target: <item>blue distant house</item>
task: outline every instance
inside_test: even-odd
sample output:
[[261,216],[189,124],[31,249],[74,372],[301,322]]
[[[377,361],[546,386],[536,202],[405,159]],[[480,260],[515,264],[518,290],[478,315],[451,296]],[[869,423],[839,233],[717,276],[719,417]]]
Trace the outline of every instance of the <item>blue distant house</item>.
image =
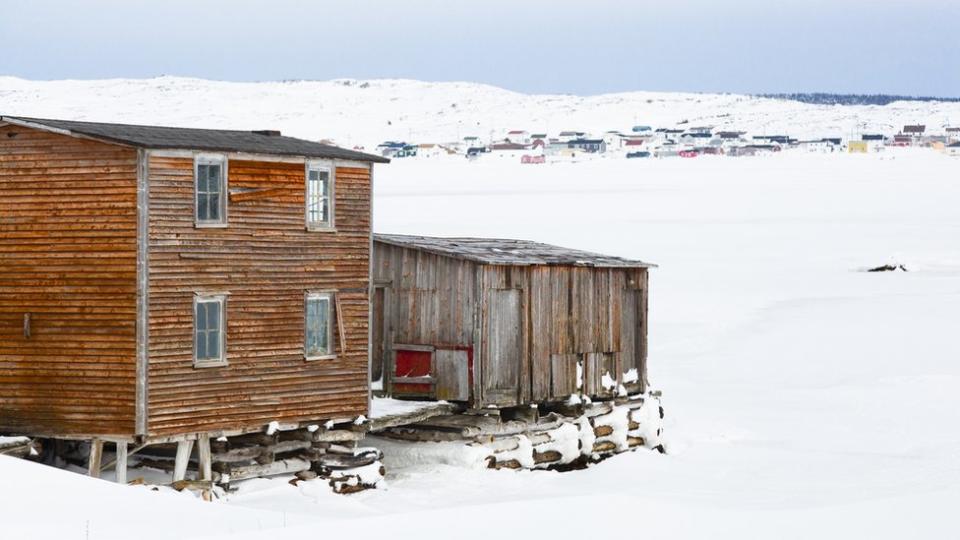
[[606,151],[606,142],[602,139],[591,139],[579,138],[571,140],[566,143],[569,149],[578,149],[584,152],[591,153],[602,153]]
[[632,127],[631,131],[635,133],[647,133],[652,131],[652,128],[650,126],[642,125],[636,125]]

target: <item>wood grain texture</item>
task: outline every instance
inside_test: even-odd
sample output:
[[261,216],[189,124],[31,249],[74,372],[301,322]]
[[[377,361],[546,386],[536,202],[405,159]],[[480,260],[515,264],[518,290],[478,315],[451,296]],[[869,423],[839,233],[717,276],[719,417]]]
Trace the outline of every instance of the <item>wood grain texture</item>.
[[[643,391],[646,378],[646,344],[647,268],[601,268],[565,265],[507,265],[485,264],[374,239],[374,278],[383,288],[384,301],[374,304],[374,318],[384,322],[375,349],[383,351],[385,372],[389,373],[391,343],[473,348],[474,376],[470,405],[477,408],[493,405],[506,406],[565,399],[572,393],[584,392],[592,397],[610,397],[615,390],[603,387],[602,380],[606,373],[619,384],[627,371],[636,367],[640,381],[626,386],[629,391]],[[519,291],[520,318],[506,325],[518,332],[519,344],[509,343],[510,355],[492,353],[504,344],[504,328],[497,323],[503,309],[516,310],[515,301],[503,301],[499,298],[511,290]],[[583,371],[582,389],[577,389],[577,363]],[[504,390],[516,380],[517,390]],[[436,373],[443,380],[448,374]]]
[[[134,427],[136,272],[136,150],[10,125],[0,126],[0,431],[63,436],[98,435],[132,435]],[[24,333],[25,314],[29,314],[29,338]]]
[[[367,413],[368,295],[370,215],[370,169],[338,166],[335,172],[336,231],[306,231],[304,217],[304,163],[229,160],[229,187],[231,192],[267,194],[261,197],[233,197],[229,203],[229,226],[215,229],[193,227],[193,159],[154,156],[150,158],[149,320],[150,350],[148,430],[151,436],[224,429],[255,430],[274,420],[284,423],[315,422],[330,418],[345,418]],[[226,313],[228,366],[207,369],[192,366],[192,298],[196,292],[228,292]],[[334,328],[336,359],[309,361],[304,360],[304,294],[308,291],[335,291],[343,334]]]

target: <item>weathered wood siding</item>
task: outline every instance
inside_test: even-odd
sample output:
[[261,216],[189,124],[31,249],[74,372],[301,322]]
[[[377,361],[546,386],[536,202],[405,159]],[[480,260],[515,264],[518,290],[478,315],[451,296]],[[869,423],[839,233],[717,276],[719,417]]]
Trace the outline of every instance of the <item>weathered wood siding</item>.
[[[152,155],[149,161],[150,196],[149,285],[149,400],[148,430],[151,435],[166,435],[224,429],[254,430],[273,420],[292,423],[367,414],[370,217],[370,173],[368,167],[335,167],[335,231],[308,232],[304,222],[305,163],[229,160],[228,179],[230,192],[281,187],[266,196],[229,201],[229,225],[224,228],[194,228],[193,159]],[[192,300],[196,292],[227,292],[227,367],[194,368],[192,358]],[[335,326],[336,360],[304,360],[304,293],[308,291],[336,291],[347,343],[341,343]]]
[[[9,125],[0,127],[0,430],[55,436],[109,435],[132,436],[135,418],[136,290],[136,184],[137,152],[133,149]],[[24,338],[24,316],[30,313],[30,338]]]
[[467,346],[473,344],[476,276],[477,265],[473,263],[381,243],[375,242],[374,280],[387,284],[385,301],[387,313],[385,339],[393,343],[456,346]]
[[[616,393],[616,388],[603,387],[603,376],[607,374],[618,384],[625,382],[623,375],[635,367],[640,381],[626,385],[629,391],[642,391],[645,379],[647,272],[644,268],[598,268],[567,266],[517,266],[483,265],[376,241],[374,258],[375,278],[385,284],[384,321],[384,349],[389,356],[390,343],[448,347],[452,345],[473,347],[474,370],[473,405],[480,407],[492,404],[506,406],[567,398],[572,393],[583,393],[596,397],[608,397]],[[509,361],[504,357],[504,330],[515,326],[520,342],[505,347],[517,351]],[[498,313],[502,309],[516,310],[510,290],[519,290],[519,317]],[[516,380],[516,392],[508,391]]]

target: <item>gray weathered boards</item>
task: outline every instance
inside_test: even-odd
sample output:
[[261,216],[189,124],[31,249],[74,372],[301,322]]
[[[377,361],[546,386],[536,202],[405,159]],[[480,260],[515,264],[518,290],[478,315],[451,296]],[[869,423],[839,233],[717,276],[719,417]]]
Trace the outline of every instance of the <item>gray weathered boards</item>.
[[375,289],[372,322],[373,373],[382,369],[386,391],[393,396],[429,397],[464,402],[473,407],[505,407],[568,399],[572,393],[599,398],[646,389],[646,317],[649,264],[521,240],[375,235],[373,271]]

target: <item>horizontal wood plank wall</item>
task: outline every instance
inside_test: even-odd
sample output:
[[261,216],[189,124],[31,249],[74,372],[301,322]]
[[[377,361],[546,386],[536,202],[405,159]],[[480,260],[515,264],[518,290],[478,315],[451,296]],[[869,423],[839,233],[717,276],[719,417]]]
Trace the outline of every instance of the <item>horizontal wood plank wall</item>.
[[[304,163],[229,161],[229,190],[236,193],[270,189],[268,196],[230,200],[227,228],[194,228],[193,159],[152,156],[150,160],[150,297],[149,434],[168,435],[205,431],[257,429],[271,421],[299,423],[367,414],[368,285],[370,246],[370,174],[367,168],[337,167],[335,174],[335,232],[306,232],[304,213]],[[195,292],[229,292],[226,311],[228,367],[194,368],[192,360],[192,300]],[[346,335],[346,355],[342,352],[336,327],[337,359],[308,361],[304,359],[304,292],[309,291],[337,291]]]
[[[8,125],[0,127],[0,430],[52,436],[110,435],[131,437],[134,431],[136,328],[136,150],[37,130]],[[24,338],[24,315],[30,313],[30,338]]]

